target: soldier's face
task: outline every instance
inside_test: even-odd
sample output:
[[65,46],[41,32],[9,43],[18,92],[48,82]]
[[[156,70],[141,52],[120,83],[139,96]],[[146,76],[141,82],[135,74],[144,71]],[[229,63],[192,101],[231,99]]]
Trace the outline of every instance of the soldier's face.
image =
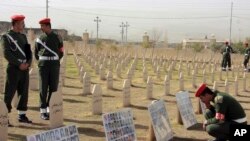
[[210,101],[211,99],[209,94],[203,94],[205,95],[201,95],[200,98],[202,102],[206,104],[210,103]]
[[24,31],[22,30],[26,27],[25,26],[24,20],[20,21],[17,21],[15,24],[16,29],[21,32],[22,31]]
[[45,32],[47,31],[47,26],[45,24],[41,24],[40,26],[42,31]]

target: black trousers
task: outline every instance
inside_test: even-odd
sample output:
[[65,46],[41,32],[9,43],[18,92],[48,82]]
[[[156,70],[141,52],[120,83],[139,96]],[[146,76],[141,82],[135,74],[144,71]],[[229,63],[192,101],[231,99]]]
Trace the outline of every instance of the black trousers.
[[231,68],[231,56],[229,55],[223,55],[223,57],[221,65],[222,68],[226,68],[228,65],[228,68]]
[[49,106],[49,102],[53,91],[54,92],[57,91],[59,80],[59,74],[60,66],[39,66],[39,82],[40,100],[40,108],[44,109],[48,107]]
[[247,68],[247,65],[249,61],[249,56],[245,56],[244,58],[244,62],[243,63],[245,68]]
[[28,70],[22,71],[18,68],[20,67],[14,66],[9,64],[7,67],[6,72],[6,79],[4,97],[4,101],[6,104],[9,113],[10,112],[11,112],[12,107],[11,103],[15,94],[16,90],[17,91],[19,102],[18,100],[17,110],[23,111],[27,111],[28,96],[29,78],[29,72]]

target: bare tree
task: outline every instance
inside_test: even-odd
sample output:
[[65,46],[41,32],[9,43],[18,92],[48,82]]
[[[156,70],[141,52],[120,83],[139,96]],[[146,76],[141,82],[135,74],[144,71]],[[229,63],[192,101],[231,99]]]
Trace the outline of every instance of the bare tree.
[[152,51],[151,57],[153,57],[154,54],[154,50],[162,35],[162,31],[158,30],[155,28],[152,30],[151,37],[151,47],[153,48]]

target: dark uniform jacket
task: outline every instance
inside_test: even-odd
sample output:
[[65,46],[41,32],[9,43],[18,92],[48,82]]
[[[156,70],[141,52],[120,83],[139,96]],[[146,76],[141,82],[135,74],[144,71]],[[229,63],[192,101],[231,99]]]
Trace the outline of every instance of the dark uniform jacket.
[[35,57],[39,62],[38,61],[38,66],[43,66],[58,65],[59,67],[60,63],[60,60],[63,56],[63,50],[62,52],[63,47],[63,43],[62,39],[59,35],[52,31],[50,34],[47,34],[43,33],[40,37],[39,39],[44,43],[45,43],[47,47],[48,47],[53,51],[59,56],[59,60],[39,60],[39,58],[39,56],[51,57],[55,56],[54,54],[47,50],[44,46],[39,43],[36,42],[35,45]]
[[230,56],[231,53],[233,53],[233,50],[231,46],[230,45],[226,45],[221,51],[221,52],[223,55],[224,56]]
[[247,117],[242,107],[238,101],[228,94],[216,91],[215,94],[216,94],[214,98],[210,103],[214,109],[216,114],[214,118],[208,119],[208,124],[212,124],[219,123],[225,121],[233,121],[239,119]]
[[[4,56],[8,62],[9,63],[8,66],[14,66],[19,67],[19,66],[22,62],[19,60],[26,60],[26,64],[27,62],[30,66],[31,65],[32,59],[32,53],[30,47],[30,46],[28,43],[27,38],[25,34],[14,32],[12,29],[5,34],[3,35],[1,39],[1,43],[3,48]],[[20,48],[26,55],[26,57],[20,52],[16,46],[12,41],[6,34],[8,34],[16,41]]]

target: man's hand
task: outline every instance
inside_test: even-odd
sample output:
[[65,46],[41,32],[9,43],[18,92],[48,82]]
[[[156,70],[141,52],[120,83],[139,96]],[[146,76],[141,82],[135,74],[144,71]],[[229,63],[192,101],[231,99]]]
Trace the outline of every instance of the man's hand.
[[206,119],[203,123],[203,129],[206,130],[207,122],[207,121]]
[[19,65],[19,69],[22,70],[27,70],[29,66],[29,64],[27,63],[23,63]]

